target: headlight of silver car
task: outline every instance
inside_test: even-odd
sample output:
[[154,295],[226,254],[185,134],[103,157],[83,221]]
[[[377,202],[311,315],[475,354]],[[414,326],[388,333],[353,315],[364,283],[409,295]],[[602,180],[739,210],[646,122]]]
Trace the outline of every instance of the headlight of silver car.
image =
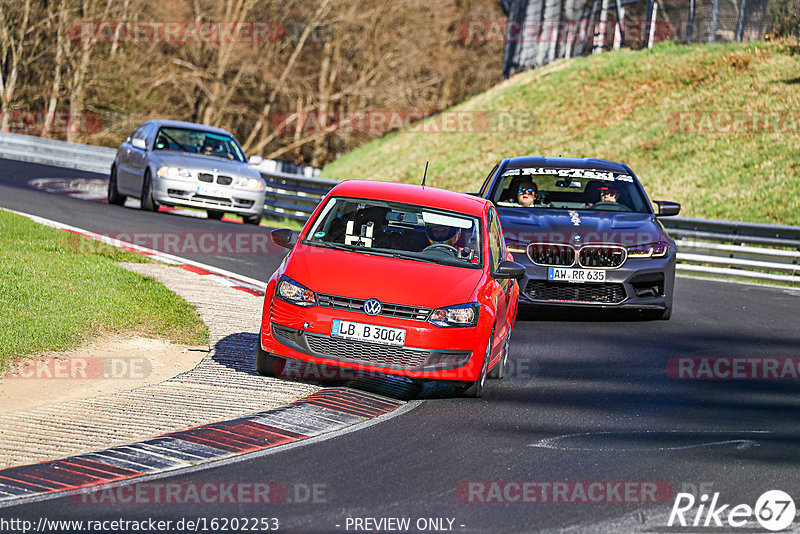
[[238,188],[246,189],[250,190],[259,191],[264,190],[265,186],[264,182],[261,178],[256,178],[238,177],[234,182],[234,186]]
[[190,170],[189,169],[181,168],[170,166],[163,166],[157,170],[157,175],[161,177],[178,180],[193,181],[194,179]]

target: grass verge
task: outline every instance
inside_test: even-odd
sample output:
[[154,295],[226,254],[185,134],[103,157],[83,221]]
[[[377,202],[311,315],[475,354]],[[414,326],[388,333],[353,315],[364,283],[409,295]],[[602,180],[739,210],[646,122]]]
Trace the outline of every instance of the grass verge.
[[46,351],[64,350],[80,345],[99,332],[127,332],[189,344],[207,343],[208,331],[193,306],[155,280],[126,270],[116,265],[117,261],[140,262],[147,261],[144,257],[86,239],[80,236],[40,225],[18,215],[0,211],[0,350],[0,373],[7,370],[14,360]]
[[598,157],[628,163],[646,187],[651,198],[682,202],[682,216],[800,225],[800,87],[797,43],[755,43],[741,44],[679,45],[665,42],[648,51],[624,50],[559,62],[543,68],[524,72],[449,110],[505,113],[525,119],[517,129],[512,122],[499,130],[476,133],[428,133],[422,128],[385,135],[347,154],[324,168],[323,177],[341,179],[371,179],[420,183],[426,159],[430,161],[427,184],[463,192],[476,191],[492,167],[503,157],[530,154]]

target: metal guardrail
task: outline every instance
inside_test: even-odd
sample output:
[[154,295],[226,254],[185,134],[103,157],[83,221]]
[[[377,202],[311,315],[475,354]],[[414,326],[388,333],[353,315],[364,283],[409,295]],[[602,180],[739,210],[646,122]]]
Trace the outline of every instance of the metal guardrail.
[[28,135],[9,133],[0,133],[0,157],[10,159],[40,163],[104,174],[108,174],[117,150],[112,148],[73,143]]
[[800,286],[800,227],[686,218],[663,218],[662,222],[676,242],[678,249],[678,270],[690,273],[696,273],[719,277],[781,282]]
[[[800,227],[677,217],[660,219],[678,245],[678,271],[697,273],[716,277],[779,282],[800,286]],[[84,145],[18,134],[0,133],[0,157],[47,164],[107,174],[113,161],[116,149]],[[325,195],[338,181],[261,169],[261,173],[267,181],[267,198],[264,212],[266,216],[276,218],[283,217],[304,222]]]

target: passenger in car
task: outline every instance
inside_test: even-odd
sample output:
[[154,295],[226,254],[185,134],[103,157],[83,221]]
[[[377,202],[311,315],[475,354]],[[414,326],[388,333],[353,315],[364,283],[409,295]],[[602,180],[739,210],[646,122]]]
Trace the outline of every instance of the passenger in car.
[[538,186],[531,180],[524,180],[519,183],[516,193],[516,199],[503,202],[498,202],[498,205],[517,207],[533,207],[538,199]]

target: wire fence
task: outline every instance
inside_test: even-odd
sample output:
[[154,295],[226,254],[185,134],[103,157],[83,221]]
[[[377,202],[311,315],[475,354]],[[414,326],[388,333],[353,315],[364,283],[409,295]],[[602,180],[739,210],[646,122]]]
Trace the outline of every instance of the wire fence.
[[663,41],[686,43],[737,42],[762,40],[766,33],[783,24],[781,33],[800,32],[797,22],[797,0],[520,0],[500,0],[500,4],[508,17],[503,37],[505,42],[503,72],[505,76],[547,64],[557,59],[598,53],[623,47],[646,48]]

